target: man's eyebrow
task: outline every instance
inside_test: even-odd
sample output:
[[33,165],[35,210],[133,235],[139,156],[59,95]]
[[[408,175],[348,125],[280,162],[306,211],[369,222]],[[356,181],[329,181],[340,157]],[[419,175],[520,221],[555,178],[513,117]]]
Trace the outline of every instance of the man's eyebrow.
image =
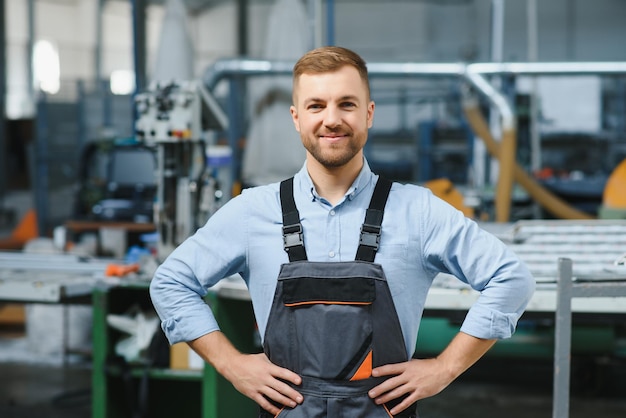
[[[338,102],[347,101],[358,101],[358,96],[354,95],[344,95],[337,100]],[[305,105],[306,104],[311,103],[316,103],[325,102],[326,100],[316,97],[311,97],[304,100]]]
[[311,98],[306,98],[304,101],[305,104],[312,103],[317,103],[325,101],[320,98],[314,97],[309,97]]
[[355,95],[345,95],[340,98],[339,101],[358,101],[358,97]]

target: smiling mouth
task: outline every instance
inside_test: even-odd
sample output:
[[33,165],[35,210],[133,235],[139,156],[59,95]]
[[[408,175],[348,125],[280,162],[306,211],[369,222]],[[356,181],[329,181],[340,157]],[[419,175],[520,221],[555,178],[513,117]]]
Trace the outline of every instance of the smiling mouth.
[[320,139],[324,139],[333,142],[335,142],[345,138],[347,138],[350,136],[347,134],[338,134],[334,133],[336,134],[324,135],[320,135],[319,137]]

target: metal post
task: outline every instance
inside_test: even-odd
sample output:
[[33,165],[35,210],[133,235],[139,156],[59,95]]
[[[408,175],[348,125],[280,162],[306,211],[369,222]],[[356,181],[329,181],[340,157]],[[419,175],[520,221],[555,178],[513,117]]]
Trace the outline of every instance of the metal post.
[[48,206],[49,201],[48,190],[49,186],[48,179],[48,167],[49,163],[48,142],[48,117],[46,97],[42,91],[40,98],[36,101],[36,116],[35,155],[35,168],[34,172],[35,178],[33,178],[35,207],[37,219],[38,232],[39,236],[46,236],[48,223]]
[[7,149],[7,141],[5,133],[5,120],[6,76],[6,36],[5,13],[5,0],[0,0],[0,167],[2,167],[2,171],[0,171],[0,214],[2,214],[4,207],[4,199],[7,188],[7,180],[8,174],[6,153]]
[[307,0],[307,8],[309,21],[310,31],[312,35],[310,39],[311,43],[308,48],[311,49],[322,46],[322,18],[321,20],[322,12],[322,0]]
[[36,97],[35,97],[34,74],[33,58],[34,52],[35,24],[35,0],[28,0],[27,21],[28,31],[27,48],[27,52],[28,92],[33,107],[35,107]]
[[229,84],[229,95],[227,112],[228,114],[228,142],[232,151],[233,159],[231,177],[233,182],[240,178],[241,160],[241,152],[239,142],[243,134],[242,129],[243,123],[241,103],[242,93],[244,81],[241,77],[231,77]]
[[555,315],[555,339],[554,362],[553,401],[553,418],[569,418],[570,365],[572,322],[571,302],[572,296],[572,260],[567,258],[558,258],[557,286],[557,297]]
[[75,150],[77,156],[80,155],[80,151],[87,142],[87,125],[86,121],[87,115],[86,109],[87,95],[85,89],[86,89],[85,85],[84,80],[78,80],[76,84],[78,93],[78,99],[76,104],[77,116],[77,145]]
[[101,83],[102,77],[102,52],[103,34],[103,30],[102,26],[104,4],[105,0],[97,0],[96,13],[95,19],[96,27],[96,35],[94,54],[94,71],[96,83],[96,87],[100,92],[100,87],[103,87]]
[[[504,0],[491,0],[491,24],[490,55],[491,61],[495,63],[503,62],[504,29],[505,5]],[[490,184],[494,184],[498,183],[500,165],[497,158],[491,158],[481,145],[477,150],[482,154],[477,162],[483,165],[482,169],[484,182],[479,182],[478,185]],[[502,136],[502,128],[499,122],[499,116],[496,110],[490,109],[489,114],[489,123],[491,131],[495,133],[494,137],[499,141]],[[501,76],[497,75],[491,78],[490,82],[496,90],[501,90],[503,85]],[[481,171],[478,167],[477,173]]]
[[146,4],[146,0],[132,0],[133,28],[133,51],[136,85],[136,92],[140,92],[144,90],[146,86]]
[[238,43],[238,52],[237,50],[239,56],[246,56],[248,53],[248,14],[249,4],[248,0],[237,0],[237,21]]
[[[531,170],[539,170],[541,167],[541,146],[538,120],[539,114],[537,77],[532,77],[532,82],[530,109],[531,158]],[[528,62],[537,62],[538,58],[538,25],[537,0],[527,0],[528,36]]]
[[326,12],[327,20],[327,34],[326,45],[331,46],[335,44],[335,0],[327,0],[327,8]]

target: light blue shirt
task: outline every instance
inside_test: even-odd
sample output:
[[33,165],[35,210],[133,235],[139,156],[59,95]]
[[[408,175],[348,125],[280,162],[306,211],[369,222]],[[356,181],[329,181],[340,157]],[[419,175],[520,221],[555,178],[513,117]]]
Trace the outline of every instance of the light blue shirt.
[[[529,271],[513,252],[497,238],[481,229],[477,224],[423,187],[394,183],[385,208],[380,245],[374,261],[383,267],[402,327],[408,356],[413,354],[427,293],[435,276],[441,272],[451,274],[481,293],[479,298],[470,309],[460,330],[477,338],[498,339],[510,337],[534,290],[535,282]],[[264,335],[281,264],[289,262],[283,246],[279,182],[245,190],[222,207],[193,235],[176,248],[158,268],[151,283],[150,291],[153,303],[162,321],[162,328],[171,343],[192,340],[219,329],[217,322],[203,298],[211,287],[225,277],[239,273],[248,287],[260,333]],[[377,178],[365,161],[363,169],[342,200],[335,207],[317,194],[305,166],[294,177],[294,196],[303,227],[305,247],[309,261],[350,261],[355,259],[361,228]]]

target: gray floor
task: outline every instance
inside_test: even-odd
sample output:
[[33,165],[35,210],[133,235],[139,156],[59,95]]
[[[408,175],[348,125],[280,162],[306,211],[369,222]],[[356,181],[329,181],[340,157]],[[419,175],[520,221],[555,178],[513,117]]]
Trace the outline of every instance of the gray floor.
[[87,366],[72,365],[67,367],[56,365],[1,363],[0,365],[0,418],[86,418],[91,416],[90,380],[91,372]]

